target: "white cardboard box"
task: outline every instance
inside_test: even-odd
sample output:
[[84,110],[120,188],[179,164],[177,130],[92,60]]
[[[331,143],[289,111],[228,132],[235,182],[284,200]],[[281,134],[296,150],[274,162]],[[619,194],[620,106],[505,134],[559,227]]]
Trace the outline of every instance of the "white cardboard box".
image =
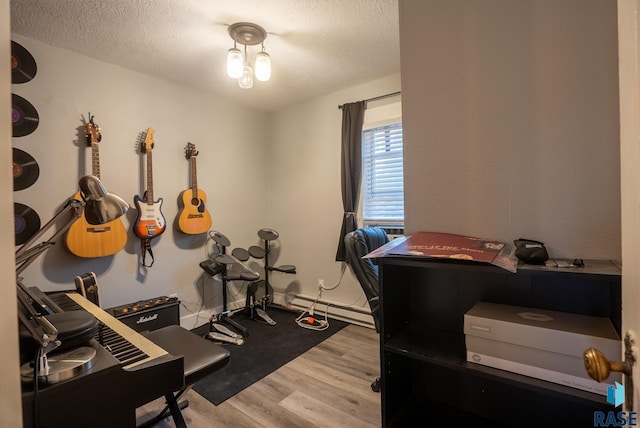
[[621,361],[621,340],[610,320],[606,318],[482,302],[479,302],[464,315],[464,329],[467,352],[467,361],[513,372],[607,396],[607,387],[616,381],[621,382],[621,374],[612,372],[608,379],[600,383],[589,377],[584,366],[583,352],[592,346],[603,352],[609,361]]

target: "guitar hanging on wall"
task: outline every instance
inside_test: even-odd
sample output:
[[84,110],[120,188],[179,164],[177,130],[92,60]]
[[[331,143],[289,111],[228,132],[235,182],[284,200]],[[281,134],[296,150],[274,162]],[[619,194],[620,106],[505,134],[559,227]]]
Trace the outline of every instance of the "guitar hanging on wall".
[[[117,219],[102,225],[92,225],[88,223],[84,215],[82,215],[71,225],[66,235],[66,245],[70,252],[77,256],[87,258],[97,258],[112,255],[122,250],[126,244],[127,240],[127,231],[121,219]],[[91,147],[92,157],[92,173],[95,177],[100,178],[99,143],[101,140],[100,128],[94,123],[94,117],[89,114],[89,123],[86,124],[86,135],[88,143]],[[80,191],[74,195],[74,199],[83,200]]]
[[[154,146],[154,132],[153,128],[148,128],[141,149],[146,155],[146,162],[147,188],[142,198],[137,195],[133,198],[137,209],[137,217],[134,226],[134,232],[142,241],[142,261],[144,266],[150,267],[153,263],[153,255],[151,251],[150,240],[159,236],[166,230],[166,221],[161,210],[163,199],[154,200],[153,189],[152,158],[152,150]],[[152,258],[151,265],[145,265],[145,255],[148,251]]]
[[181,197],[182,206],[178,216],[178,226],[179,230],[186,234],[199,234],[207,232],[210,228],[212,224],[212,218],[205,205],[206,199],[206,193],[197,187],[197,176],[196,159],[198,152],[194,144],[188,143],[185,150],[186,158],[190,161],[191,169],[191,188],[182,192]]

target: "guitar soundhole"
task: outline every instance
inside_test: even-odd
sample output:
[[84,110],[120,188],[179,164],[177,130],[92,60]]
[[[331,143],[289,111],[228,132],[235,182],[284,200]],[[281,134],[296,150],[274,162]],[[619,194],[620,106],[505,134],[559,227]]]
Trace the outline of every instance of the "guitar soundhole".
[[198,206],[200,202],[200,199],[198,198],[192,198],[191,200],[191,204],[194,206]]

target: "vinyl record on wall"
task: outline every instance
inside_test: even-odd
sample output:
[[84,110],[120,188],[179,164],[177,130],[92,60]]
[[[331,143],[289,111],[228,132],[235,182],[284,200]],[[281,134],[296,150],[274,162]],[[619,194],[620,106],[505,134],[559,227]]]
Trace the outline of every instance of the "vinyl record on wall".
[[38,113],[34,106],[30,102],[16,94],[12,94],[12,117],[13,137],[20,137],[31,134],[38,127],[39,121]]
[[39,166],[35,159],[26,152],[16,148],[13,148],[13,167],[14,191],[22,190],[34,184],[37,180],[39,176]]
[[28,82],[34,78],[37,72],[37,66],[35,60],[28,50],[18,43],[14,41],[11,41],[11,68],[12,84],[19,84]]
[[15,245],[21,245],[23,244],[36,233],[40,230],[40,218],[34,210],[26,205],[18,203],[14,203],[14,218],[15,240]]

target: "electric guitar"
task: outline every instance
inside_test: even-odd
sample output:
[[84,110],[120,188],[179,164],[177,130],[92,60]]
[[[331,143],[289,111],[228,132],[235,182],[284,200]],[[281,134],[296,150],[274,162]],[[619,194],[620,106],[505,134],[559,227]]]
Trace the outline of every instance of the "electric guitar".
[[205,205],[206,199],[206,193],[198,188],[197,183],[196,158],[198,154],[194,144],[188,143],[185,150],[186,158],[190,160],[191,168],[191,188],[182,192],[181,197],[182,206],[178,216],[178,227],[181,232],[188,234],[199,234],[207,232],[210,228],[212,224],[212,218]]
[[161,211],[162,201],[162,197],[154,201],[153,190],[152,167],[152,150],[154,146],[154,129],[148,128],[142,147],[142,151],[146,153],[147,169],[147,189],[141,199],[137,194],[133,199],[137,208],[137,217],[134,226],[134,233],[140,238],[144,240],[155,238],[163,233],[166,228],[166,221]]
[[[84,215],[82,215],[73,223],[67,232],[66,237],[66,245],[69,251],[77,256],[87,258],[97,258],[112,255],[122,250],[126,244],[127,240],[127,231],[121,219],[117,219],[102,225],[92,225],[88,223]],[[100,128],[95,124],[91,115],[89,122],[86,125],[86,135],[88,143],[91,147],[92,153],[92,174],[100,179],[99,143],[101,140]],[[74,199],[82,200],[81,192],[74,194]]]

